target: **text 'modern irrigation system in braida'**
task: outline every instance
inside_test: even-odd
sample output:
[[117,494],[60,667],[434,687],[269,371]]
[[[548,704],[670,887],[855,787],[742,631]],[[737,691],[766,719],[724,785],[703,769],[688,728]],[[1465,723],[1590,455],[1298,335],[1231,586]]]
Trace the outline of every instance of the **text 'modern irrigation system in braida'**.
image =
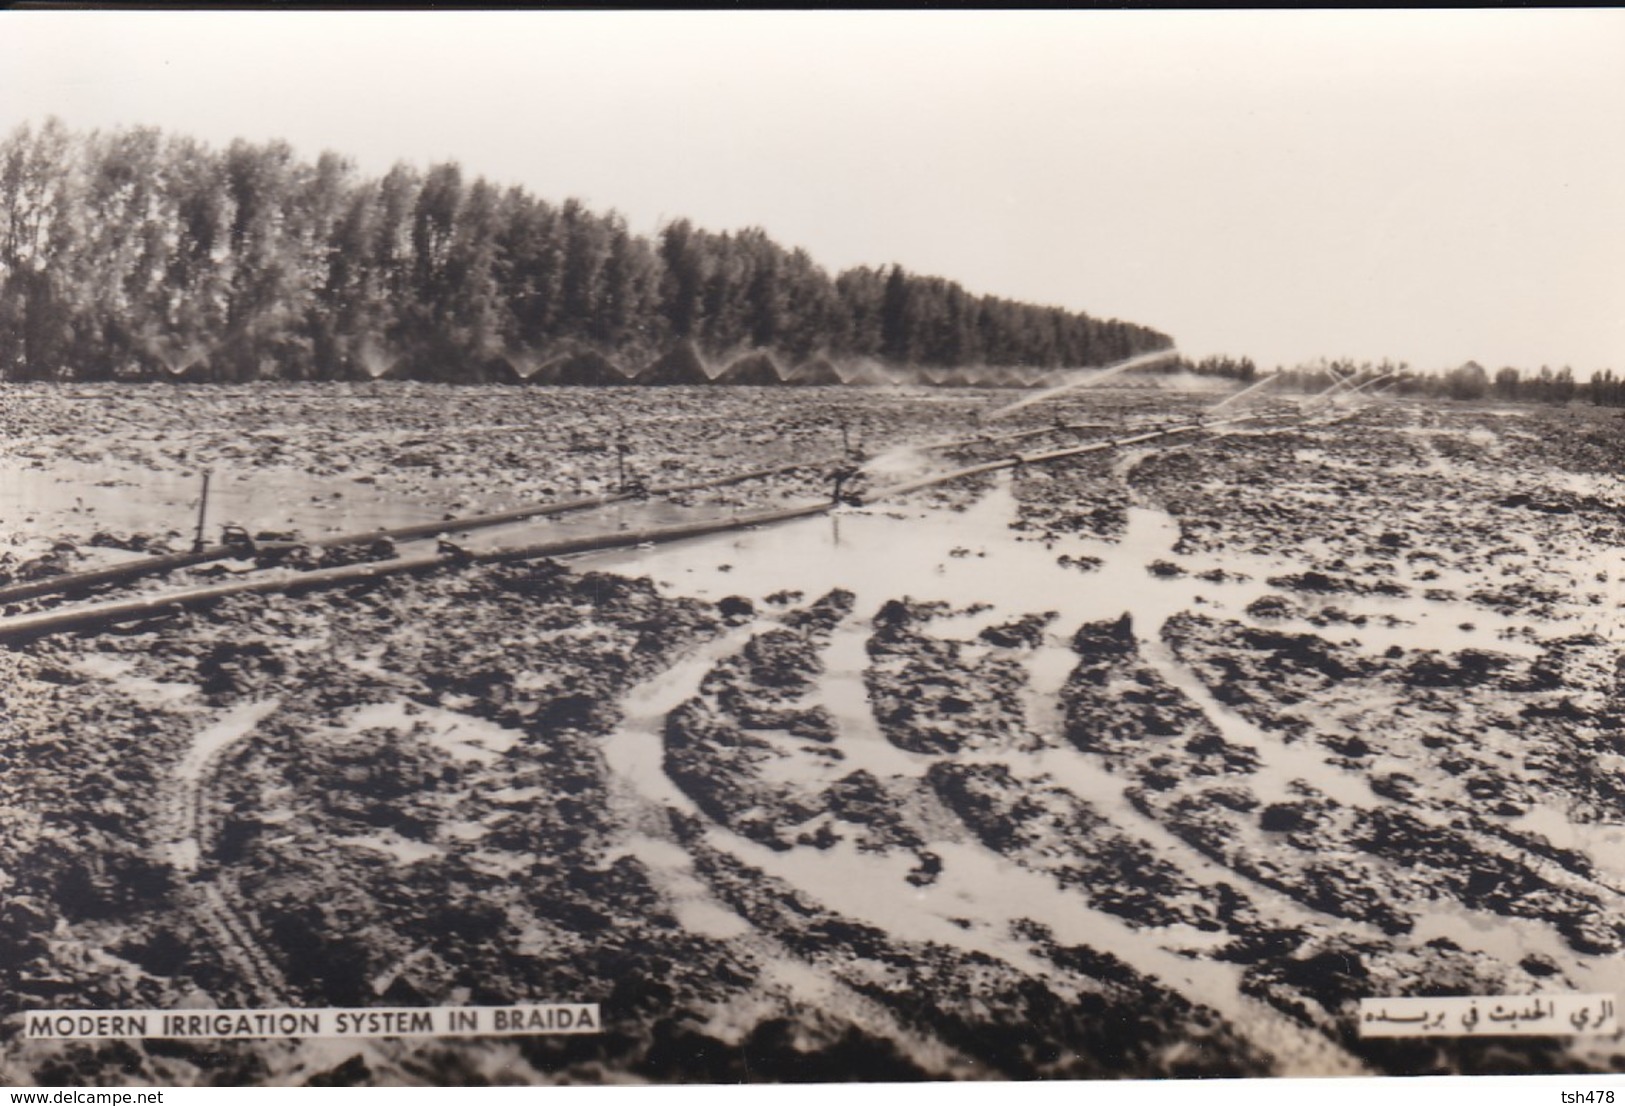
[[597,1033],[601,1026],[597,1003],[529,1004],[525,1005],[379,1008],[148,1010],[114,1011],[38,1011],[21,1014],[27,1039],[82,1040],[148,1038],[274,1039],[368,1037],[451,1037]]

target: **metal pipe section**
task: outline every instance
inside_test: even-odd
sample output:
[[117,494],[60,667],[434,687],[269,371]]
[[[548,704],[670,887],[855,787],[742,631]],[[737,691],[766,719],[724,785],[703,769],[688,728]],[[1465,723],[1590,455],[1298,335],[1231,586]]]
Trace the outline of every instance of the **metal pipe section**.
[[[198,607],[237,595],[283,592],[288,594],[470,564],[512,562],[671,542],[785,522],[831,512],[838,504],[822,500],[797,506],[640,531],[617,531],[477,553],[461,551],[419,555],[190,589],[144,599],[117,601],[0,619],[0,643],[13,643],[57,633],[89,630]],[[1017,455],[937,474],[877,490],[868,497],[871,501],[893,498],[920,489],[1022,465],[1037,464],[1249,420],[1247,415],[1224,420],[1183,424],[1128,437],[1029,455]],[[801,466],[792,465],[758,472],[779,471]]]
[[288,594],[385,578],[391,576],[473,564],[529,560],[673,541],[782,522],[827,512],[832,505],[822,501],[795,507],[697,523],[638,531],[618,531],[478,553],[435,553],[255,579],[180,591],[144,599],[117,601],[0,619],[0,642],[22,641],[45,635],[89,629],[181,611],[239,595],[280,592]]
[[[164,554],[82,572],[57,575],[0,588],[0,604],[94,588],[241,556],[240,546],[214,545],[179,554]],[[637,498],[633,492],[615,492],[485,514],[313,539],[302,543],[316,549],[360,545],[383,538],[404,541],[464,532],[609,505]],[[831,463],[837,458],[819,458],[649,489],[651,495],[673,494],[719,487],[770,477],[800,468]]]
[[[96,569],[57,575],[0,587],[0,605],[46,596],[93,590],[104,586],[241,556],[241,547],[222,545],[196,546],[188,553],[163,554]],[[445,534],[456,534],[528,520],[601,507],[637,498],[634,492],[620,491],[478,515],[312,539],[301,544],[320,549],[364,544],[383,538],[395,541],[410,541]],[[655,496],[718,488],[779,475],[799,469],[837,463],[844,458],[829,456],[765,467],[724,476],[653,487],[646,494]],[[927,444],[916,448],[932,451],[1040,436],[1047,433],[1102,428],[1100,423],[1077,423],[1038,428],[994,436],[982,435]]]

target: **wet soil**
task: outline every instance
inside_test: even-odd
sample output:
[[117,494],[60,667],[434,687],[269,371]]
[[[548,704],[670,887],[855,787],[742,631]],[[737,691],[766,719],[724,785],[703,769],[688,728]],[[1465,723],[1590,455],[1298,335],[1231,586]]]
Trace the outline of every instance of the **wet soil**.
[[[1354,1014],[1364,996],[1619,991],[1625,980],[1621,524],[1621,424],[1590,414],[1385,405],[1093,455],[767,529],[661,547],[235,600],[102,633],[41,639],[0,653],[0,1076],[13,1083],[438,1083],[1006,1078],[1615,1070],[1625,1061],[1610,1038],[1362,1041]],[[1000,433],[1043,429],[1020,448],[1054,447],[1176,417],[1196,400],[1132,391],[1076,395],[980,425],[997,397],[945,392],[642,390],[619,404],[560,390],[403,387],[16,390],[3,518],[12,574],[46,557],[72,568],[188,539],[186,490],[205,466],[228,491],[217,520],[318,532],[605,490],[619,479],[614,441],[624,423],[638,474],[679,480],[840,451],[843,420],[869,486],[1009,453]],[[9,1015],[21,1009],[545,1002],[600,1002],[603,1034],[490,1042],[24,1042]],[[612,528],[649,512],[723,512],[828,495],[827,472],[813,469],[579,521]],[[152,593],[196,578],[186,571],[139,585]]]

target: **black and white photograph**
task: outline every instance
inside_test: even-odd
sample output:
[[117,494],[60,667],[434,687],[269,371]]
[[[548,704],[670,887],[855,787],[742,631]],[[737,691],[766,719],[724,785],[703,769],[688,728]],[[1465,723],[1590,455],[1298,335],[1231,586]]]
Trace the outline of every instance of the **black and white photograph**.
[[0,13],[0,1085],[31,1088],[782,1084],[1610,1075],[1625,1061],[1625,297],[1625,10],[1496,8],[1465,11],[337,11],[13,10]]

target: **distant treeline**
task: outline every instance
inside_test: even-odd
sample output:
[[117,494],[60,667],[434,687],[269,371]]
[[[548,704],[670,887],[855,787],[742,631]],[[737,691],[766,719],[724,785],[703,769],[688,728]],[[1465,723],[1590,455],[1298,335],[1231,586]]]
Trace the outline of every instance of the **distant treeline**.
[[1610,370],[1595,372],[1588,383],[1581,383],[1567,365],[1554,371],[1549,365],[1529,373],[1506,365],[1492,374],[1473,361],[1443,373],[1417,373],[1404,363],[1359,364],[1344,360],[1280,371],[1275,389],[1313,394],[1341,385],[1342,389],[1419,398],[1561,404],[1579,400],[1607,406],[1625,406],[1625,384]]
[[1547,365],[1532,373],[1508,366],[1491,374],[1474,361],[1443,373],[1420,373],[1403,362],[1357,363],[1351,360],[1333,360],[1261,372],[1251,359],[1222,357],[1193,361],[1180,357],[1137,371],[1144,373],[1188,373],[1232,379],[1244,384],[1274,376],[1268,390],[1280,393],[1316,395],[1334,390],[1389,394],[1414,398],[1564,404],[1578,400],[1602,406],[1625,406],[1625,381],[1608,369],[1594,373],[1587,384],[1579,382],[1569,366],[1554,370]]
[[362,178],[344,158],[330,153],[305,163],[285,143],[234,142],[224,151],[147,127],[77,135],[54,121],[14,131],[0,146],[0,372],[9,379],[184,377],[205,380],[358,378],[385,375],[450,381],[535,377],[536,366],[565,357],[594,357],[631,376],[674,354],[720,362],[761,350],[779,366],[867,360],[890,366],[1045,368],[1102,364],[1173,345],[1167,335],[1133,324],[967,292],[951,281],[888,268],[855,268],[832,278],[801,249],[785,249],[758,229],[718,234],[673,220],[652,239],[631,233],[620,215],[594,213],[573,199],[554,205],[517,188],[466,177],[455,163],[396,167],[378,179]]

